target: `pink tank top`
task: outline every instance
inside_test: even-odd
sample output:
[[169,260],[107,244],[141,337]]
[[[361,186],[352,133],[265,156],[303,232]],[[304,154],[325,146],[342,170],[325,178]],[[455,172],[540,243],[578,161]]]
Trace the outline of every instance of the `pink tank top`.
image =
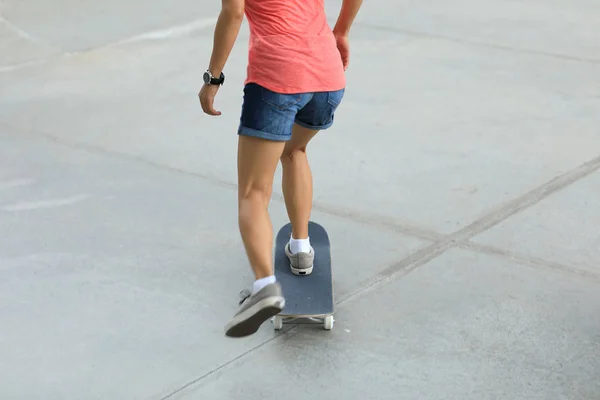
[[253,82],[279,93],[293,93],[340,90],[345,87],[346,82],[342,63],[335,39],[326,19],[323,0],[245,0],[245,14],[250,27],[249,53],[246,83]]

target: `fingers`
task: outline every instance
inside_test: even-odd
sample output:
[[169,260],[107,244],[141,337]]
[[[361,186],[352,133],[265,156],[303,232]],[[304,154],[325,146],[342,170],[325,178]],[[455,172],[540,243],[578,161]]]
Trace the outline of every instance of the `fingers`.
[[221,112],[214,109],[214,96],[212,96],[208,93],[205,91],[201,91],[199,94],[199,98],[201,105],[203,111],[207,114],[213,116],[220,116]]
[[349,51],[347,47],[348,46],[342,46],[338,45],[338,48],[343,65],[344,72],[348,67],[349,65]]
[[346,69],[347,71],[347,69],[349,65],[349,55],[346,53],[341,53],[341,57],[343,65],[344,72]]
[[214,116],[218,116],[222,114],[221,113],[220,111],[215,110],[213,106],[214,98],[208,98],[202,106],[203,110],[206,114]]

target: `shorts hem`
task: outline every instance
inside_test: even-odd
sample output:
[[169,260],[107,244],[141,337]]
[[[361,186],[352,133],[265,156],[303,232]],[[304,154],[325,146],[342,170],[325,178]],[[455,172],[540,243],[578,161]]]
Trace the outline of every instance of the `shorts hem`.
[[326,124],[322,125],[311,125],[296,119],[294,122],[299,125],[305,128],[313,130],[324,130],[330,128],[333,124],[333,120]]
[[291,139],[291,135],[279,135],[271,133],[261,131],[246,127],[242,126],[238,130],[238,135],[253,137],[260,138],[272,141],[276,141],[280,142],[283,141],[287,141]]

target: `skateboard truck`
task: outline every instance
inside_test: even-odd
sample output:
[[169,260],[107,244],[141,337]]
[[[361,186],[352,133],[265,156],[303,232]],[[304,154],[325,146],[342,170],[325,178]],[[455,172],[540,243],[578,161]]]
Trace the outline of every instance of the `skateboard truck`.
[[307,319],[317,323],[323,323],[325,330],[332,330],[335,320],[333,315],[329,315],[322,317],[309,316],[305,317],[297,316],[293,316],[287,317],[279,315],[275,315],[271,320],[273,324],[275,330],[280,330],[283,328],[284,320],[290,320]]

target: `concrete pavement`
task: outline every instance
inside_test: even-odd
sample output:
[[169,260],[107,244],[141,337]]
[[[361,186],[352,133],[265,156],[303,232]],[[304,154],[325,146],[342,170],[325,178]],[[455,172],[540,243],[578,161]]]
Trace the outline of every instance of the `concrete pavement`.
[[[309,151],[315,177],[315,219],[328,229],[332,242],[337,313],[333,332],[307,325],[289,326],[278,334],[268,322],[255,336],[241,340],[226,339],[222,328],[236,308],[238,292],[253,282],[237,231],[235,155],[248,34],[245,25],[226,69],[227,81],[215,103],[224,116],[212,119],[202,114],[196,96],[208,60],[219,2],[117,2],[6,0],[0,5],[0,374],[0,399],[260,399],[284,396],[290,399],[553,399],[600,400],[600,75],[600,5],[592,1],[490,1],[365,2],[351,37],[352,54],[347,93],[332,129],[319,135]],[[278,175],[271,209],[275,228],[287,222]],[[327,1],[328,14],[333,22],[340,3]]]

